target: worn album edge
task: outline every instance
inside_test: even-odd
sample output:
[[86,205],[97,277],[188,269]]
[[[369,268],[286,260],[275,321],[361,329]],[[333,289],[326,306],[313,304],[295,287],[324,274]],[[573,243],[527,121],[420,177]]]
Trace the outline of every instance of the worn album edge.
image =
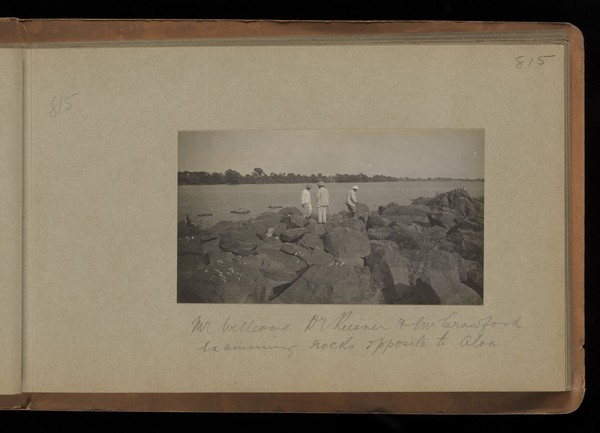
[[348,393],[184,393],[171,394],[39,393],[0,396],[0,409],[53,410],[159,411],[227,412],[322,412],[367,413],[567,413],[575,411],[582,402],[585,390],[584,344],[584,66],[583,36],[577,27],[564,23],[528,23],[348,21],[215,21],[111,20],[23,20],[0,18],[0,46],[19,47],[58,45],[77,46],[93,43],[113,44],[138,42],[167,43],[175,41],[200,41],[232,38],[245,39],[340,37],[367,38],[409,34],[426,41],[428,35],[436,34],[442,39],[454,34],[453,43],[467,43],[474,40],[481,41],[481,34],[516,34],[534,41],[563,41],[569,56],[566,86],[568,105],[566,116],[567,129],[567,186],[568,256],[567,327],[570,331],[566,392],[486,392]]

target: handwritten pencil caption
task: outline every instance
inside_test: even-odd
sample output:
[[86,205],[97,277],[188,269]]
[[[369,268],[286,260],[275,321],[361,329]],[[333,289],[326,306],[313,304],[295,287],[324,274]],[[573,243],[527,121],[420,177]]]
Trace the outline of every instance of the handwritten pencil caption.
[[467,350],[489,350],[506,343],[510,333],[519,331],[522,327],[522,320],[520,316],[506,320],[489,315],[474,319],[463,319],[457,310],[439,317],[430,318],[422,316],[412,318],[400,317],[387,322],[365,319],[350,310],[331,316],[317,314],[309,315],[305,321],[293,324],[284,322],[276,323],[254,320],[238,320],[231,316],[214,319],[200,314],[191,323],[191,333],[200,337],[197,349],[202,354],[252,352],[275,352],[284,354],[289,358],[301,351],[321,352],[325,353],[333,351],[353,353],[364,352],[371,356],[385,356],[405,350],[416,350],[427,348],[442,350],[446,347],[458,347]]

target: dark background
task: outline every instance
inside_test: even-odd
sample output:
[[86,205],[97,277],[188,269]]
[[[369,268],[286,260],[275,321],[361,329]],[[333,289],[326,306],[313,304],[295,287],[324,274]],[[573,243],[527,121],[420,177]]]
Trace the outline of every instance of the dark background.
[[[600,45],[599,24],[600,1],[592,0],[539,1],[535,0],[506,1],[412,0],[329,3],[324,1],[312,7],[307,2],[230,2],[173,1],[152,3],[148,1],[124,2],[45,2],[43,7],[13,0],[0,3],[0,16],[26,18],[147,18],[332,20],[424,20],[566,22],[576,25],[584,34],[586,65],[586,351],[586,371],[587,391],[582,406],[570,415],[488,415],[484,416],[442,415],[350,415],[254,414],[181,414],[26,412],[0,412],[0,422],[9,431],[13,429],[24,430],[29,427],[56,427],[83,431],[96,428],[100,430],[154,428],[158,431],[175,431],[189,429],[196,431],[308,431],[323,431],[360,430],[371,432],[405,432],[437,430],[466,432],[475,431],[541,428],[582,431],[596,430],[600,422],[598,396],[598,361],[597,324],[598,300],[596,268],[599,264],[595,253],[598,231],[594,226],[597,216],[593,203],[596,198],[593,191],[598,175],[595,169],[599,151],[597,146],[600,110],[598,82]],[[404,371],[389,374],[411,374]]]

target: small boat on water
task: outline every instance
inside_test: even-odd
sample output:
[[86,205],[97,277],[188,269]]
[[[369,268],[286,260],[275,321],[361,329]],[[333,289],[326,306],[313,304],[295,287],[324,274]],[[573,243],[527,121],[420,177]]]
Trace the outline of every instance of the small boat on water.
[[213,214],[211,213],[201,213],[196,215],[199,217],[213,216]]
[[269,205],[268,208],[273,209],[278,209],[283,208],[283,206],[275,205]]
[[232,212],[230,213],[243,214],[250,213],[250,210],[246,209],[242,207],[238,208],[230,211]]

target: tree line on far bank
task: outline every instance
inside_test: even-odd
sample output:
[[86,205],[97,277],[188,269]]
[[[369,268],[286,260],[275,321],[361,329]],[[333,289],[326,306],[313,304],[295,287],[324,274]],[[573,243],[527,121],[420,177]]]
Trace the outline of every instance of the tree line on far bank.
[[270,184],[293,183],[316,183],[320,181],[327,183],[355,183],[378,182],[390,182],[412,180],[477,180],[481,181],[484,179],[466,179],[444,178],[440,177],[434,178],[417,178],[399,177],[380,175],[369,176],[362,173],[358,174],[346,174],[324,175],[320,173],[316,174],[307,175],[292,173],[273,173],[267,174],[260,168],[255,168],[251,174],[243,175],[237,171],[232,169],[227,169],[224,173],[216,172],[211,173],[204,171],[195,172],[183,171],[178,172],[178,185],[185,185],[247,184]]

